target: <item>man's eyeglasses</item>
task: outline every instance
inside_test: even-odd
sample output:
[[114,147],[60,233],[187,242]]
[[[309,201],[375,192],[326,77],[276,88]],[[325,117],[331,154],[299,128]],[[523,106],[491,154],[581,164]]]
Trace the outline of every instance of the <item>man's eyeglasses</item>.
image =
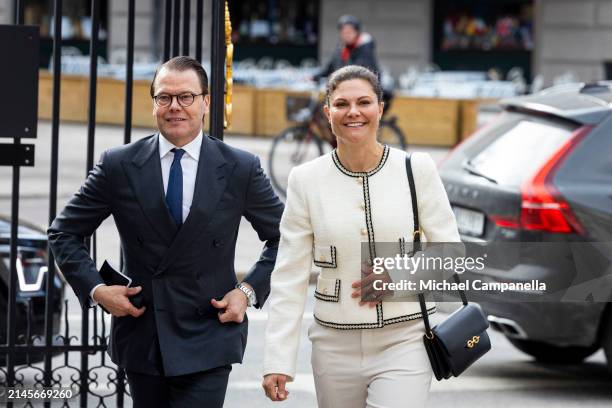
[[167,107],[171,105],[174,97],[176,97],[177,101],[180,106],[185,107],[191,106],[194,102],[196,96],[205,95],[204,93],[197,94],[189,93],[184,93],[177,95],[163,94],[163,93],[153,97],[155,102],[158,107]]

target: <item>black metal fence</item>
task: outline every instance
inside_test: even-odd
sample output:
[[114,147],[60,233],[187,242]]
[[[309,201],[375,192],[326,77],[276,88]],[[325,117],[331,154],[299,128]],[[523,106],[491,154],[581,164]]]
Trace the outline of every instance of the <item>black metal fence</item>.
[[[123,407],[127,390],[124,371],[113,365],[106,354],[108,331],[104,317],[98,308],[82,310],[80,335],[76,335],[70,331],[67,302],[63,298],[63,287],[56,270],[53,256],[43,241],[43,248],[28,248],[34,244],[19,233],[20,166],[34,166],[33,145],[22,145],[22,136],[13,136],[13,144],[0,144],[0,164],[12,166],[11,214],[9,239],[4,242],[8,248],[9,260],[8,277],[6,281],[6,329],[0,328],[0,389],[10,387],[73,387],[75,393],[72,398],[58,401],[61,406],[74,406]],[[58,154],[60,146],[60,94],[62,31],[62,0],[53,0],[53,71],[49,205],[49,224],[55,218],[58,189]],[[212,9],[211,52],[211,100],[210,133],[219,138],[223,138],[223,104],[225,47],[224,40],[224,0],[210,0],[209,5]],[[191,0],[165,0],[163,60],[189,53]],[[91,28],[88,109],[88,126],[85,176],[94,164],[94,146],[96,131],[96,93],[98,53],[97,47],[100,22],[100,0],[91,0]],[[126,0],[128,5],[127,53],[126,64],[124,143],[131,142],[133,67],[135,12],[135,0]],[[28,261],[28,250],[45,254],[47,266],[38,268],[39,275],[46,272],[40,288],[44,296],[39,299],[23,296],[19,292],[18,271],[22,276]],[[202,61],[203,17],[204,0],[196,0],[195,58]],[[14,25],[23,25],[25,1],[15,0],[14,5]],[[8,402],[6,406],[37,406],[38,402],[30,399]],[[94,235],[90,241],[91,255],[96,259],[96,240]],[[75,362],[74,355],[80,356],[79,364]],[[51,406],[51,402],[46,401],[43,406]],[[58,332],[63,320],[62,334]]]

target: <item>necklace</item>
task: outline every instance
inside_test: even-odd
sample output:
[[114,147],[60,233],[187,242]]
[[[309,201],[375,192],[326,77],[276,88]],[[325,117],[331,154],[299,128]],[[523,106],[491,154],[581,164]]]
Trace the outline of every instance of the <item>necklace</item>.
[[368,172],[376,168],[380,162],[382,156],[384,152],[384,146],[379,142],[377,142],[377,151],[375,154],[375,158],[372,165],[362,166],[366,169],[356,169],[351,165],[349,163],[346,159],[346,157],[342,158],[339,153],[338,148],[337,151],[338,159],[342,162],[349,171],[354,172]]

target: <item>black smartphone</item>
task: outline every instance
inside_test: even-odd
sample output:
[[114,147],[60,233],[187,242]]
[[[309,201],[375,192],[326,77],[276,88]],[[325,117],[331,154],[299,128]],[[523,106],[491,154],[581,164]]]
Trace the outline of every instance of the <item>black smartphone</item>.
[[[105,284],[109,286],[115,285],[119,285],[129,287],[132,283],[132,279],[129,277],[113,268],[107,260],[105,260],[99,272],[101,277]],[[141,292],[137,294],[131,296],[127,299],[137,308],[141,308],[144,304],[144,299]],[[109,312],[100,305],[107,313]]]
[[131,278],[118,271],[114,268],[105,260],[99,272],[101,277],[105,284],[109,286],[114,285],[118,285],[123,286],[130,287],[132,280]]

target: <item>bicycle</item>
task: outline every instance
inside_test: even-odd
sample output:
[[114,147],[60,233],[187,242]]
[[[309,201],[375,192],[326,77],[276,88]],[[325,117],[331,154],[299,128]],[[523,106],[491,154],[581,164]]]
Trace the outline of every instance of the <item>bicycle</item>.
[[[289,120],[298,123],[287,128],[274,138],[268,160],[269,171],[272,184],[281,196],[286,197],[286,192],[289,173],[293,167],[325,154],[328,150],[336,148],[336,141],[329,124],[323,113],[323,103],[320,98],[320,92],[316,90],[311,92],[310,98],[300,97],[286,97],[286,115]],[[407,149],[407,142],[404,134],[397,124],[397,118],[393,116],[387,116],[388,110],[386,106],[379,125],[378,138],[380,142],[403,150]]]

